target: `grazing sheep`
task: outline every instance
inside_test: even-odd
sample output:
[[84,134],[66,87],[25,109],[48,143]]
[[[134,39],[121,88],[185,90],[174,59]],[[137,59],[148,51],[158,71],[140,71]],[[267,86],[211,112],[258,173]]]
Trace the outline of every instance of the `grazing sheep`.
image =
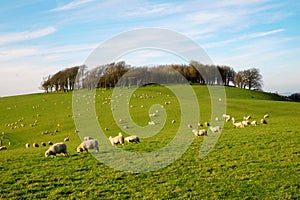
[[176,121],[174,120],[172,120],[173,125]]
[[248,116],[244,116],[243,118],[244,120],[248,120],[252,118],[251,117],[250,115]]
[[52,140],[51,142],[50,140],[48,143],[49,146],[52,146],[53,144]]
[[97,150],[96,151],[96,152],[100,152],[99,151],[98,141],[95,139],[89,139],[91,140],[86,140],[82,141],[82,142],[77,148],[77,152],[79,153],[85,151],[89,152],[88,151],[88,150],[93,149]]
[[221,127],[219,126],[212,127],[211,125],[210,129],[212,132],[216,132],[220,133],[221,131]]
[[46,147],[46,143],[45,142],[41,142],[41,146],[42,146]]
[[139,137],[135,135],[132,135],[127,137],[126,136],[125,141],[129,142],[133,142],[138,143],[140,142]]
[[188,128],[192,128],[192,125],[190,124],[188,124]]
[[266,122],[265,118],[264,118],[260,120],[261,124],[267,124],[267,120]]
[[28,148],[26,149],[30,148],[30,144],[28,143],[26,143],[25,148]]
[[33,143],[33,147],[38,148],[40,146],[36,143]]
[[245,127],[243,123],[241,122],[240,122],[233,123],[234,127],[237,128],[244,128]]
[[209,127],[210,126],[209,122],[206,122],[204,123],[206,127]]
[[195,136],[207,136],[207,130],[203,129],[200,130],[194,129],[191,131],[193,132]]
[[257,125],[257,121],[255,120],[251,122],[252,127],[253,126],[256,126]]
[[109,139],[112,145],[115,146],[117,144],[122,144],[123,146],[124,142],[124,138],[121,132],[120,132],[118,136],[114,137],[110,136]]
[[65,142],[69,141],[69,138],[67,136],[64,140]]
[[69,154],[67,152],[67,148],[66,144],[62,143],[58,143],[54,144],[51,146],[49,148],[45,153],[45,157],[47,157],[51,156],[56,157],[56,153],[57,154],[63,153],[65,156]]
[[1,146],[0,148],[0,152],[2,150],[6,150],[7,149],[6,146]]
[[84,141],[91,140],[95,139],[94,138],[90,136],[86,136],[85,138],[84,136]]
[[263,119],[264,117],[264,119],[269,118],[269,114],[265,114],[267,115],[264,115]]

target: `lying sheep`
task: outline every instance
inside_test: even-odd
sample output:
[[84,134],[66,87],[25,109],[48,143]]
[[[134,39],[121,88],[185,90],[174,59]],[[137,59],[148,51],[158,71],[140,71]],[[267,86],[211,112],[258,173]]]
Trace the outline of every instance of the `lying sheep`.
[[132,142],[139,143],[140,142],[139,137],[135,135],[131,135],[131,136],[126,137],[124,140],[128,142]]
[[192,125],[190,124],[188,124],[188,128],[192,128]]
[[27,142],[25,146],[27,149],[30,148],[30,144],[28,143]]
[[172,120],[172,124],[173,124],[177,121],[174,120]]
[[65,142],[69,141],[69,138],[67,136],[64,140]]
[[209,122],[206,122],[204,123],[206,127],[209,127],[210,126]]
[[46,143],[45,142],[41,142],[41,146],[42,146],[46,147]]
[[40,146],[36,143],[33,143],[33,147],[38,148]]
[[233,123],[234,127],[237,128],[244,128],[245,127],[243,123],[241,122],[237,122]]
[[221,127],[219,126],[212,127],[211,125],[210,129],[212,132],[216,132],[220,133],[221,131]]
[[264,118],[260,120],[261,124],[267,124],[267,120],[266,122],[265,118]]
[[91,140],[86,140],[82,141],[82,142],[77,148],[77,152],[79,153],[85,151],[89,152],[88,151],[88,150],[93,149],[97,150],[96,151],[96,152],[100,152],[99,151],[98,141],[95,139],[89,139]]
[[52,140],[51,142],[50,140],[48,143],[49,146],[52,146],[53,144]]
[[269,114],[265,114],[267,115],[264,115],[263,119],[264,117],[264,119],[269,118]]
[[54,144],[50,147],[49,148],[45,153],[45,157],[47,157],[51,156],[56,157],[56,153],[57,154],[63,153],[66,157],[68,155],[67,151],[67,147],[66,144],[62,143],[58,143]]
[[0,148],[0,152],[2,150],[6,150],[7,149],[6,146],[1,146]]
[[200,130],[194,129],[191,131],[193,132],[195,136],[207,136],[207,130],[203,129]]
[[93,140],[94,138],[90,136],[86,136],[85,138],[84,136],[84,141],[89,140]]
[[123,133],[119,133],[119,135],[115,137],[110,136],[109,139],[112,145],[115,146],[117,144],[122,144],[123,146],[124,142],[124,138],[122,134]]
[[244,126],[246,126],[250,124],[250,122],[246,120],[245,120],[241,122]]

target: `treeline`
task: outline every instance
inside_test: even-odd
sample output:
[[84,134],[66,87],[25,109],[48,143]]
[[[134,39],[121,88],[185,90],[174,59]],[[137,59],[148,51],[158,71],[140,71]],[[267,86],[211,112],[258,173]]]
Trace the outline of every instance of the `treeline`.
[[262,83],[262,78],[257,68],[241,71],[236,73],[230,66],[206,65],[193,61],[188,64],[181,64],[161,65],[153,67],[143,66],[145,67],[135,67],[128,65],[124,61],[113,63],[97,67],[89,71],[86,65],[72,67],[58,72],[52,76],[45,77],[41,85],[42,89],[47,92],[56,91],[68,91],[73,90],[76,83],[77,88],[86,88],[90,89],[95,88],[105,88],[119,86],[127,87],[134,86],[141,86],[146,84],[155,83],[163,84],[186,83],[208,85],[232,85],[243,88],[254,89],[261,89]]

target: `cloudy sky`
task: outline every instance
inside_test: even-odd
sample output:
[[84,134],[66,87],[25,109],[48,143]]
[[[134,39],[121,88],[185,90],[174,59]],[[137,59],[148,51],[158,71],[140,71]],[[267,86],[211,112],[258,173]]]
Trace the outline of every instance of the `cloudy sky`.
[[[1,1],[0,14],[0,96],[4,96],[40,92],[39,87],[43,78],[62,69],[85,63],[86,59],[97,46],[117,35],[133,29],[151,27],[168,29],[184,35],[190,38],[203,48],[215,64],[231,66],[237,71],[254,67],[259,68],[263,76],[265,91],[278,92],[284,94],[291,92],[300,92],[300,83],[299,79],[300,71],[300,30],[299,26],[300,16],[300,1],[294,0],[234,0],[166,1],[162,0],[158,1],[133,0],[129,1],[109,0],[34,0],[30,1],[16,0]],[[125,61],[134,65],[152,64],[168,62],[179,63],[180,59],[155,52],[142,52],[124,57]]]

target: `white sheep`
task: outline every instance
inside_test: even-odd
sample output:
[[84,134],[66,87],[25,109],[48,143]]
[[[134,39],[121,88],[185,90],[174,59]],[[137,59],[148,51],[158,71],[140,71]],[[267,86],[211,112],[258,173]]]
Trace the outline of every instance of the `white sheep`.
[[77,148],[77,152],[79,153],[85,151],[89,152],[88,151],[88,150],[93,149],[97,150],[96,151],[96,152],[100,152],[99,151],[98,141],[95,139],[89,139],[91,140],[86,140],[82,141],[82,142]]
[[245,127],[243,123],[241,122],[234,122],[233,124],[235,128],[244,128]]
[[248,116],[244,116],[243,118],[244,120],[248,120],[252,118],[251,117],[249,114]]
[[95,139],[94,138],[90,136],[86,136],[85,138],[84,136],[84,141],[91,140]]
[[158,115],[155,113],[151,113],[150,112],[149,117],[154,117]]
[[45,142],[41,142],[41,146],[44,146],[45,148],[46,144]]
[[67,136],[64,140],[65,142],[69,141],[69,138]]
[[209,122],[205,122],[205,124],[204,122],[205,126],[209,127],[210,126]]
[[67,148],[66,144],[62,143],[57,143],[55,144],[54,144],[51,146],[49,148],[45,153],[45,157],[51,156],[55,157],[57,153],[58,154],[63,153],[65,156],[69,154],[67,152]]
[[149,125],[155,125],[155,122],[153,121],[148,122]]
[[226,122],[229,122],[231,118],[231,116],[226,114],[223,114],[223,116]]
[[177,121],[174,120],[172,120],[172,124],[173,124]]
[[132,135],[127,137],[126,136],[125,141],[130,142],[132,142],[139,143],[140,141],[139,137],[135,135]]
[[261,124],[267,124],[267,120],[266,122],[265,118],[264,118],[260,120]]
[[33,143],[33,145],[32,146],[36,148],[40,147],[39,146],[37,143]]
[[247,120],[245,120],[241,122],[244,126],[246,126],[250,124],[251,123]]
[[49,146],[52,146],[53,144],[52,140],[51,142],[50,140],[48,143]]
[[7,149],[6,146],[1,146],[0,148],[0,152],[2,150],[6,150]]
[[193,126],[190,124],[188,124],[188,128],[192,128]]
[[28,143],[27,142],[25,146],[27,149],[30,148],[30,144]]
[[197,125],[200,127],[203,127],[203,125],[200,121]]
[[212,127],[211,125],[210,129],[212,132],[216,132],[220,133],[221,131],[221,127],[219,126]]
[[252,127],[253,126],[256,126],[257,125],[257,121],[255,120],[251,122]]
[[207,130],[203,129],[200,130],[194,129],[191,131],[193,132],[195,136],[207,136]]
[[115,146],[117,144],[122,144],[123,146],[124,142],[124,138],[121,132],[120,132],[118,136],[114,137],[110,136],[109,139],[112,145]]
[[263,119],[264,117],[264,119],[269,118],[269,114],[265,114],[267,115],[264,115]]

